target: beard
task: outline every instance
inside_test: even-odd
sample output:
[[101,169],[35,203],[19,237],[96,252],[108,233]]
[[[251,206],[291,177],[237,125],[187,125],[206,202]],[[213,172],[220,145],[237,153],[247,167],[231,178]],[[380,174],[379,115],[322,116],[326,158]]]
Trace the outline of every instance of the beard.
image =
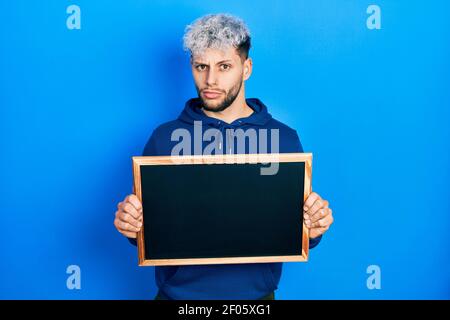
[[203,99],[200,89],[196,85],[196,89],[203,108],[208,111],[215,112],[220,112],[224,110],[230,106],[234,102],[236,98],[239,94],[243,81],[242,80],[237,83],[229,90],[224,92],[223,90],[213,90],[216,91],[220,91],[225,93],[224,97],[219,103],[208,100]]

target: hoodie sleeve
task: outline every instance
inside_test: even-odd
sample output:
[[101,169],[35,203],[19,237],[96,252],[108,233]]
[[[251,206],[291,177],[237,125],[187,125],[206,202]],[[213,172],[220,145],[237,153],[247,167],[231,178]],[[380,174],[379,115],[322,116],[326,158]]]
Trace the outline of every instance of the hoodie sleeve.
[[309,249],[311,249],[317,246],[320,242],[322,238],[322,235],[319,236],[315,238],[310,238],[309,241]]
[[133,238],[127,238],[130,243],[135,246],[137,246],[137,239]]
[[[155,134],[154,131],[146,144],[142,153],[142,156],[151,156],[158,155],[156,144]],[[135,246],[137,246],[137,240],[132,238],[127,238],[130,243]]]
[[[309,248],[311,249],[317,246],[320,242],[322,238],[322,235],[315,238],[310,238],[309,241]],[[295,131],[296,139],[296,145],[295,149],[298,150],[295,152],[304,152],[303,149],[301,142],[298,135],[297,131]]]

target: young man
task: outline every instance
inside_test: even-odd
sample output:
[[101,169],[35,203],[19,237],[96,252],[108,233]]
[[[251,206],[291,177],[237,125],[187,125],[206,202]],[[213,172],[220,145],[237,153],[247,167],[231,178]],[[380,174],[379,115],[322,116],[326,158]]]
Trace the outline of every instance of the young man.
[[[250,34],[243,21],[230,15],[219,14],[204,16],[187,27],[184,39],[184,48],[190,52],[192,72],[198,97],[187,101],[183,111],[177,119],[163,124],[155,129],[144,149],[143,156],[166,155],[215,154],[242,153],[278,153],[303,152],[302,146],[295,130],[276,120],[268,113],[267,108],[258,98],[245,99],[245,82],[252,74],[252,61],[248,55],[250,47]],[[278,286],[282,270],[282,263],[257,263],[251,264],[207,265],[155,267],[156,283],[159,289],[157,299],[272,299]],[[310,230],[310,248],[315,247],[333,222],[332,213],[327,201],[323,200],[317,193],[312,193],[304,204],[304,222]],[[142,225],[142,205],[135,195],[131,194],[119,203],[114,223],[119,232],[136,244],[136,236]],[[245,140],[245,144],[236,150],[235,132],[255,132],[259,141]],[[200,141],[186,141],[188,137],[199,136],[197,129],[204,133],[207,138]],[[216,186],[220,193],[220,180]],[[198,190],[200,196],[203,191]]]

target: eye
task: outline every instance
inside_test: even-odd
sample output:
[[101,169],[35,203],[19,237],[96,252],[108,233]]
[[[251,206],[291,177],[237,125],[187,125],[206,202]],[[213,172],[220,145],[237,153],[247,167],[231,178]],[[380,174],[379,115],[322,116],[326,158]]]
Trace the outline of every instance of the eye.
[[202,71],[206,69],[206,65],[202,64],[198,65],[195,67],[198,71]]
[[221,67],[222,70],[228,70],[232,67],[228,64],[222,64]]

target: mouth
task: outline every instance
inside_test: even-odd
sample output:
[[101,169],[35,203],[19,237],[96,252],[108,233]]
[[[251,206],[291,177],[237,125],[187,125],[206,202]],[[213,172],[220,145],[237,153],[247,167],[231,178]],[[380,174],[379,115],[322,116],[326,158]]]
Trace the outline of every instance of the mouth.
[[203,96],[208,99],[215,99],[219,97],[222,93],[221,92],[205,90],[203,92]]

